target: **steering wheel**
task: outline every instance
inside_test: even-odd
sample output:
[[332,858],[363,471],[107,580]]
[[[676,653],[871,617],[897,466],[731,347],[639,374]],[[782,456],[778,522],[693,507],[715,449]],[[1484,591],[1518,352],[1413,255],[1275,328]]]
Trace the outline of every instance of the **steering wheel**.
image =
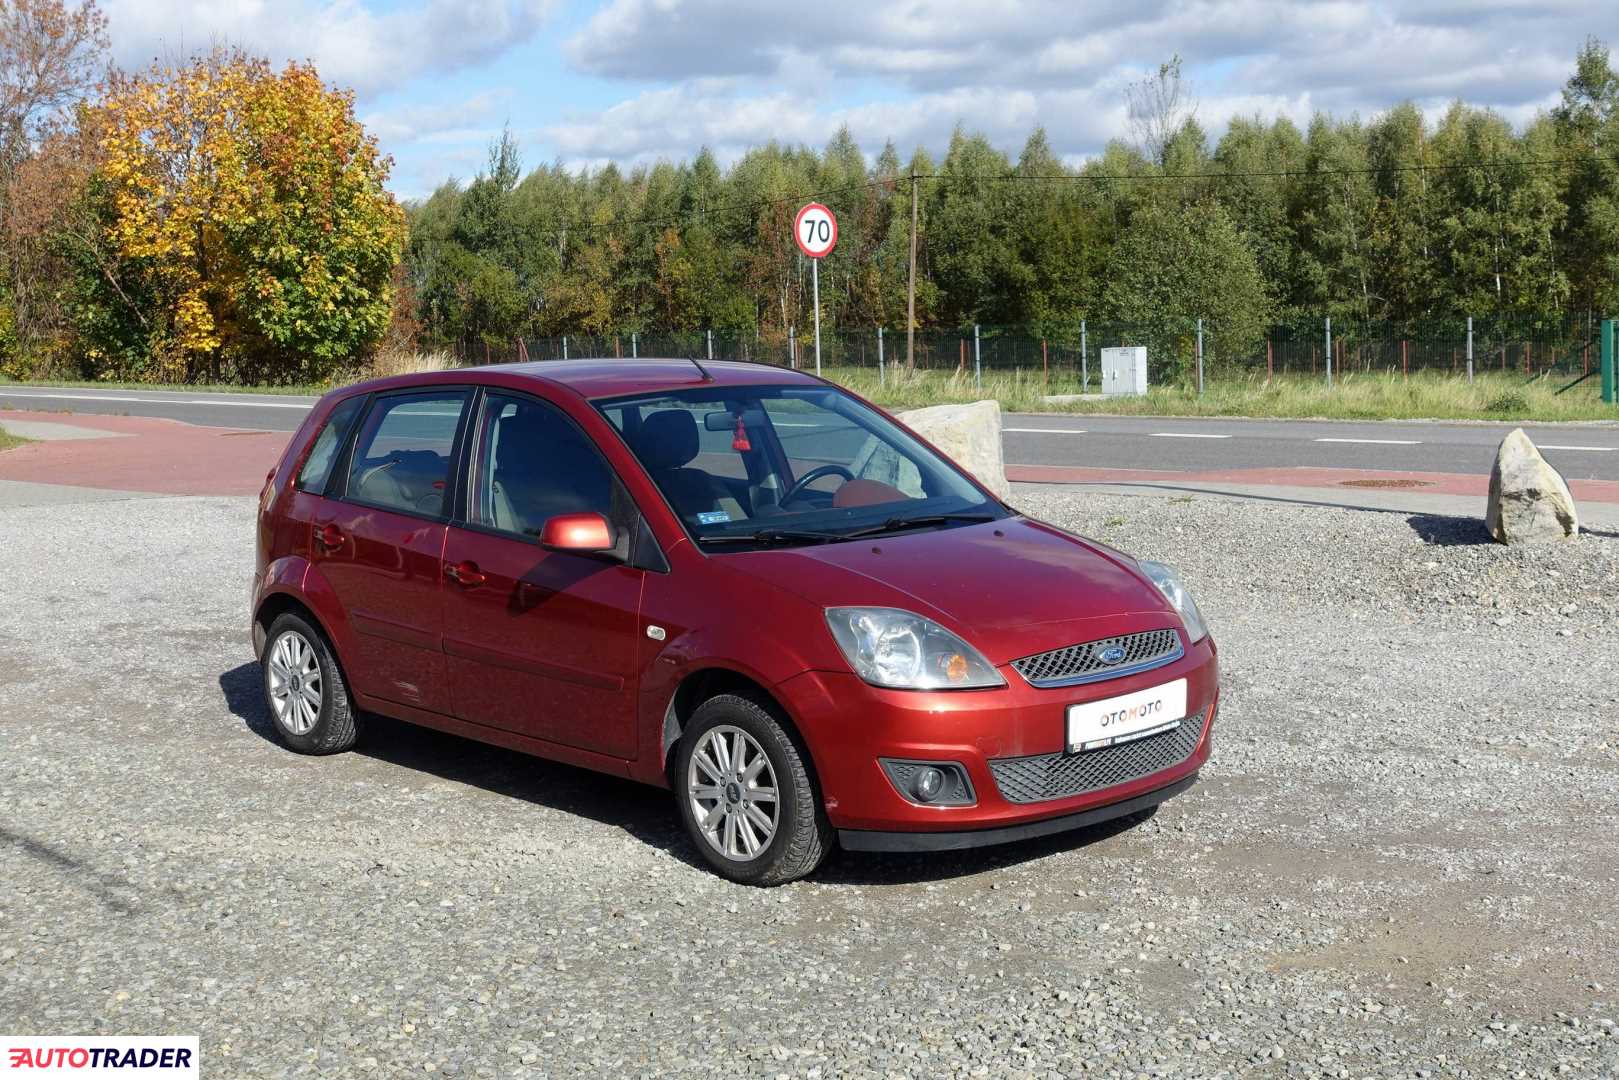
[[779,506],[785,506],[798,496],[804,488],[815,481],[829,475],[841,474],[848,482],[856,478],[851,470],[840,464],[831,463],[817,467],[804,474],[776,501]]

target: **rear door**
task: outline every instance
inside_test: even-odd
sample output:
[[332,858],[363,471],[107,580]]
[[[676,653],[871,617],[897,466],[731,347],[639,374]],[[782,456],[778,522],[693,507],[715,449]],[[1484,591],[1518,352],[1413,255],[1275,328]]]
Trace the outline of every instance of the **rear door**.
[[[613,471],[587,435],[556,406],[525,394],[487,391],[469,437],[470,474],[463,517],[448,530],[444,567],[455,572],[444,591],[444,645],[455,712],[465,720],[623,759],[636,756],[635,692],[639,634],[639,604],[645,572],[623,564],[639,516]],[[619,545],[616,557],[547,550],[537,542],[545,521],[554,515],[591,511],[603,514],[614,526]]]
[[356,692],[441,713],[451,710],[442,644],[441,570],[456,457],[470,390],[449,387],[374,396],[332,486],[335,495],[321,499],[312,520],[311,561],[332,587],[354,630],[354,656],[345,656],[345,673]]

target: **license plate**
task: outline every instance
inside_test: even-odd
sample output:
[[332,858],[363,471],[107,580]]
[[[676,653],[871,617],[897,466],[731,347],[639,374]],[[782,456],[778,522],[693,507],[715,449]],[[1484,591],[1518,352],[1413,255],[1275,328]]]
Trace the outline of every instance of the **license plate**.
[[1090,750],[1145,737],[1176,728],[1186,715],[1187,697],[1187,680],[1181,679],[1149,689],[1098,701],[1068,706],[1066,714],[1067,746],[1069,753]]

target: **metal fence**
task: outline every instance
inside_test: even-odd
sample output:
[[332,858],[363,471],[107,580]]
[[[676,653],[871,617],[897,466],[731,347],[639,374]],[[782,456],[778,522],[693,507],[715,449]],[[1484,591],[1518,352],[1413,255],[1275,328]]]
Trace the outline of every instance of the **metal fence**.
[[[1099,349],[1114,346],[1147,346],[1151,383],[1196,385],[1199,379],[1429,373],[1587,376],[1597,371],[1599,323],[1595,316],[1579,315],[1456,317],[1406,322],[1297,318],[1238,335],[1216,319],[1168,317],[1149,323],[1124,323],[1078,319],[1057,327],[979,325],[949,330],[916,331],[912,366],[918,371],[980,376],[1016,372],[1088,391],[1099,387]],[[562,335],[458,347],[452,351],[463,364],[592,357],[688,357],[752,361],[813,370],[817,363],[812,339],[794,329],[784,334],[741,334],[705,331]],[[820,363],[823,369],[905,367],[907,344],[903,330],[873,328],[822,332]]]

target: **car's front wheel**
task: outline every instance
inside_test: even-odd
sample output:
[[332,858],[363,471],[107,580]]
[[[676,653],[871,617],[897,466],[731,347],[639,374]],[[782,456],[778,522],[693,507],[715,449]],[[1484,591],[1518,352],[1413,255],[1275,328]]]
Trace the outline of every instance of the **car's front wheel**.
[[358,725],[343,676],[324,636],[304,618],[292,612],[279,616],[271,626],[261,663],[266,699],[276,731],[287,747],[306,754],[330,754],[350,749],[357,741]]
[[748,885],[778,885],[806,876],[818,866],[831,848],[832,834],[800,748],[767,708],[748,697],[726,693],[707,700],[696,710],[680,742],[673,779],[681,816],[693,841],[708,862],[725,877]]

